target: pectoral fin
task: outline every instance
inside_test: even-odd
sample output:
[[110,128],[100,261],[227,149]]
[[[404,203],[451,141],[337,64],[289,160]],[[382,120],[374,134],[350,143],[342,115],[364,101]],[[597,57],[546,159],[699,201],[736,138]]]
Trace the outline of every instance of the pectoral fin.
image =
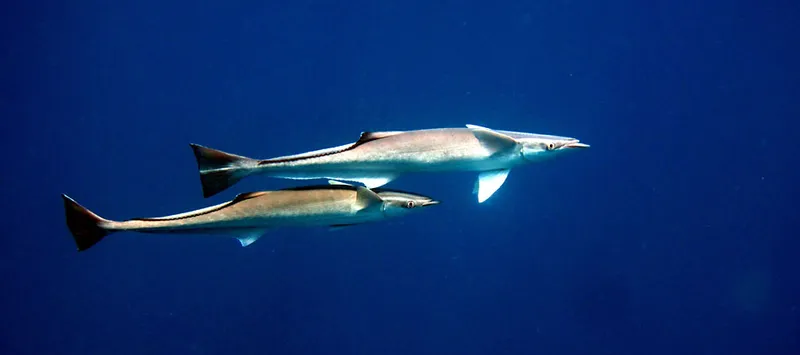
[[475,125],[467,124],[467,128],[471,130],[473,134],[480,142],[491,154],[504,153],[511,153],[522,149],[522,145],[513,138],[509,136],[487,128]]
[[478,202],[482,203],[492,196],[504,183],[510,171],[509,169],[503,169],[501,170],[496,170],[483,172],[479,174],[477,185]]
[[365,187],[357,186],[356,211],[361,211],[376,208],[382,208],[383,204],[383,200],[378,194],[371,190]]

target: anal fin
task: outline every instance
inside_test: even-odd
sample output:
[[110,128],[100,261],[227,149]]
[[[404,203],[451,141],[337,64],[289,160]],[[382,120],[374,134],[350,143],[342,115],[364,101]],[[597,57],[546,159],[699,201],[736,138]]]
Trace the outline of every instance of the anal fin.
[[395,178],[386,176],[388,177],[382,177],[364,178],[355,180],[363,184],[368,188],[375,188],[380,187],[387,184]]
[[246,247],[258,240],[262,236],[266,233],[266,229],[251,229],[239,234],[234,237],[240,242],[242,247]]
[[330,185],[347,186],[353,186],[352,184],[346,183],[341,181],[333,180],[328,180],[328,184]]
[[[329,184],[337,184],[330,181],[332,180],[340,183],[344,181],[351,182],[356,182],[362,184],[368,188],[377,188],[387,184],[396,178],[393,176],[375,176],[371,177],[329,177]],[[346,185],[346,183],[342,183]]]
[[330,225],[329,227],[329,231],[337,231],[351,226],[358,225],[356,224],[338,224],[334,225]]
[[482,203],[491,197],[504,183],[511,169],[502,169],[498,170],[486,171],[479,174],[477,185],[478,202]]

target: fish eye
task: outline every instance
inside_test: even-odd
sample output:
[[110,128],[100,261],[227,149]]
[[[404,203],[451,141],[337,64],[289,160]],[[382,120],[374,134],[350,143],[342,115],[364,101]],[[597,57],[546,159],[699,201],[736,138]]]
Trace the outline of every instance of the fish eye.
[[407,201],[405,205],[406,208],[414,208],[415,206],[415,202],[413,201]]
[[555,147],[554,142],[553,144],[552,142],[548,144],[547,147],[548,150],[553,150]]

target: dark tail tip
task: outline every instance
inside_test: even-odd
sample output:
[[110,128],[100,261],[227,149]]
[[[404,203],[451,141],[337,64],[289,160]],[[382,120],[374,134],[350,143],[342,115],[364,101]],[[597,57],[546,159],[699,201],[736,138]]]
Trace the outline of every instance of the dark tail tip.
[[192,148],[197,161],[204,197],[208,198],[221,192],[238,182],[247,174],[240,170],[249,162],[254,162],[253,159],[224,152],[210,148],[195,144],[189,144]]
[[65,209],[67,226],[72,234],[79,251],[84,251],[96,244],[111,232],[102,227],[101,224],[108,221],[103,219],[79,204],[74,200],[62,193]]
[[215,195],[227,189],[231,186],[240,181],[241,177],[229,170],[227,171],[215,171],[201,172],[200,175],[204,199]]

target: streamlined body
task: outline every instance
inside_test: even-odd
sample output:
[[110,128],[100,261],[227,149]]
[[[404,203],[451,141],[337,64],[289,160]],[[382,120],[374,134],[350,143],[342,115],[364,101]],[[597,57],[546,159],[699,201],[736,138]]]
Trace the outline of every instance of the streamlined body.
[[303,187],[282,190],[254,192],[241,194],[229,202],[185,213],[162,217],[132,219],[124,221],[113,221],[99,217],[67,196],[63,195],[67,224],[74,237],[79,250],[86,250],[110,233],[124,231],[164,234],[212,234],[230,236],[238,239],[243,247],[251,244],[268,230],[281,227],[306,227],[323,226],[340,227],[383,220],[438,203],[431,198],[405,192],[383,189],[372,190],[364,187],[332,182],[332,185]]
[[212,196],[226,189],[245,177],[251,175],[265,175],[276,178],[297,179],[329,179],[358,182],[370,188],[383,186],[403,174],[425,172],[468,171],[480,172],[477,189],[479,203],[485,201],[502,185],[511,169],[571,148],[583,148],[590,147],[575,138],[497,130],[468,124],[465,128],[446,128],[406,131],[378,132],[364,132],[358,141],[350,144],[294,155],[258,160],[227,153],[198,145],[192,144],[200,172],[205,197]]

